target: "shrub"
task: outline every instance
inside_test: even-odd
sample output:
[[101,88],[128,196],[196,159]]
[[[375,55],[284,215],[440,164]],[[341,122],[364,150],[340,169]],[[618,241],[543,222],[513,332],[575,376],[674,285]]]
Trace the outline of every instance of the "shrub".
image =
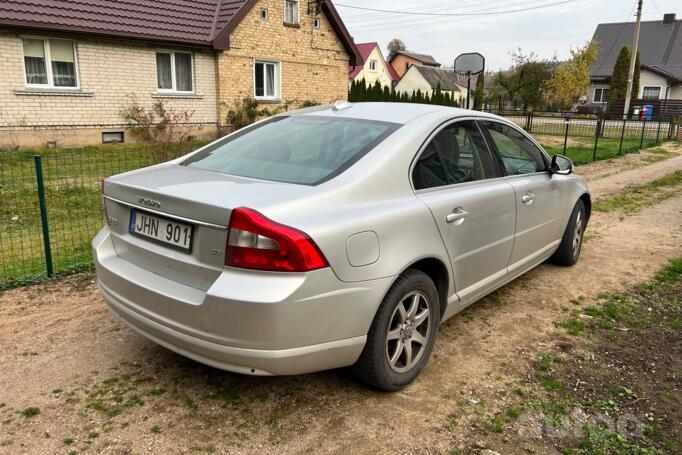
[[[150,110],[140,105],[136,99],[132,98],[129,104],[122,109],[119,114],[126,124],[127,128],[136,139],[142,142],[157,162],[162,162],[176,157],[179,149],[178,144],[187,141],[196,127],[189,123],[194,114],[194,110],[177,110],[167,107],[164,101],[160,100],[154,103]],[[158,143],[158,147],[153,146]]]

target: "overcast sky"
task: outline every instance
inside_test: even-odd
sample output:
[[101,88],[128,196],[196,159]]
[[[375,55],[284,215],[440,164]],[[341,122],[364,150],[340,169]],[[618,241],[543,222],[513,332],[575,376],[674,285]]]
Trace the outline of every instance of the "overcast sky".
[[[464,52],[480,52],[486,57],[488,69],[494,70],[509,66],[511,62],[509,55],[510,50],[520,47],[527,52],[533,51],[540,56],[550,58],[556,53],[561,58],[565,58],[571,46],[579,46],[591,38],[598,23],[634,21],[634,15],[630,14],[637,0],[579,0],[569,3],[509,14],[487,16],[434,18],[355,10],[340,5],[349,5],[390,10],[402,10],[424,12],[453,13],[510,10],[523,9],[557,2],[561,0],[426,0],[419,3],[403,0],[333,0],[356,43],[377,41],[385,52],[387,43],[394,37],[402,38],[409,50],[433,55],[441,63],[450,67],[456,56]],[[644,0],[644,11],[643,20],[661,20],[663,13],[677,13],[678,19],[682,18],[682,2],[678,0]]]

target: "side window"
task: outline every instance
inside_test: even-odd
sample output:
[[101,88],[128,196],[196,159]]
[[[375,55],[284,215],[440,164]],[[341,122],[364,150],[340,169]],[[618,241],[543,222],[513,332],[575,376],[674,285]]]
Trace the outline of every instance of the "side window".
[[516,175],[533,173],[546,171],[547,169],[542,153],[524,134],[509,126],[495,122],[483,122],[490,134],[494,142],[499,153],[506,171],[508,175]]
[[479,131],[473,122],[465,121],[451,124],[440,131],[429,143],[419,159],[413,171],[413,181],[415,189],[425,189],[498,177],[494,162]]

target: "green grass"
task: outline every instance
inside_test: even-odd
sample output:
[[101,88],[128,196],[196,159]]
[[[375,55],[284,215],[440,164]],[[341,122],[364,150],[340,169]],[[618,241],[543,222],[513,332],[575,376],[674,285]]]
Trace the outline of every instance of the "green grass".
[[[89,267],[91,263],[90,240],[104,224],[101,202],[100,181],[109,176],[154,164],[154,152],[147,150],[140,144],[116,144],[71,148],[36,148],[17,151],[0,150],[0,291],[6,287],[35,283],[45,278],[45,263],[34,159],[34,155],[41,154],[42,160],[48,223],[50,227],[50,240],[55,272],[73,272]],[[180,153],[185,153],[204,145],[206,140],[181,144]]]
[[562,328],[571,335],[575,336],[579,336],[585,331],[586,325],[584,321],[576,317],[570,318],[555,322],[555,327]]
[[[640,140],[624,140],[621,151],[620,140],[612,139],[601,139],[598,143],[596,159],[601,160],[612,159],[625,154],[636,152],[640,150]],[[580,138],[577,145],[567,147],[566,154],[576,165],[587,164],[593,162],[594,150],[594,139],[584,138]],[[563,143],[560,145],[556,145],[556,140],[548,141],[540,136],[539,141],[550,155],[563,154]],[[656,144],[654,142],[645,140],[643,148],[651,147]]]
[[577,449],[563,449],[561,453],[565,455],[655,455],[662,453],[653,446],[646,445],[647,441],[631,442],[619,434],[597,425],[587,425],[584,429],[584,433],[583,438],[580,442]]
[[648,183],[627,188],[616,195],[598,200],[593,204],[593,209],[597,211],[609,213],[618,212],[626,215],[634,213],[642,209],[656,204],[682,193],[682,171],[677,171],[666,176]]
[[20,414],[27,418],[30,418],[36,416],[40,414],[40,409],[37,407],[28,407],[26,408],[20,412]]

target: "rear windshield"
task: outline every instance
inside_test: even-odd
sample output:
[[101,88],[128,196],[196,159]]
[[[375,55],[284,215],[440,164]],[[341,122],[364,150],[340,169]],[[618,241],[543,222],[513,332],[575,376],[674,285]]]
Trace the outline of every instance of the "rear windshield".
[[256,127],[234,135],[191,157],[181,164],[191,167],[238,176],[273,181],[309,185],[316,185],[339,175],[395,131],[400,125],[391,123],[352,119],[345,119],[306,115],[300,116],[277,117]]

